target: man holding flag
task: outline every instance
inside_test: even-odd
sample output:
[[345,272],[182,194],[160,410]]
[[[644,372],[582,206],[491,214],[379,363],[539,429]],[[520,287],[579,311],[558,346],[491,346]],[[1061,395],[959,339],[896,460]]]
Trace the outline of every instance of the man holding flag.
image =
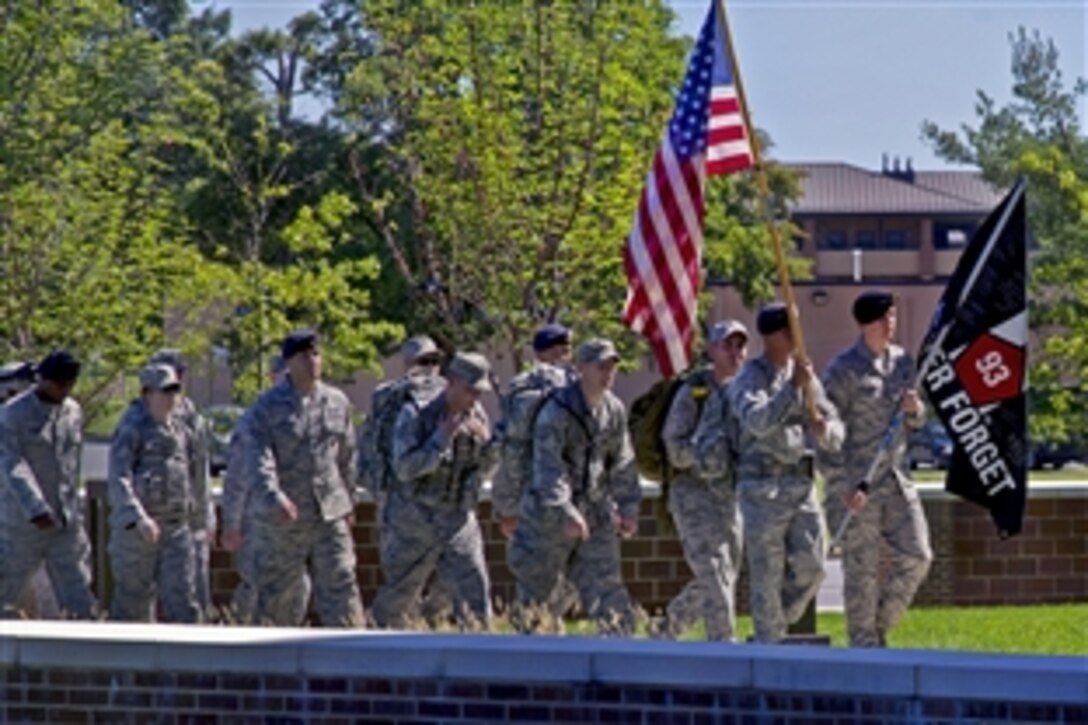
[[[823,380],[826,392],[845,424],[845,440],[840,453],[822,453],[820,459],[827,486],[826,507],[830,528],[837,530],[848,508],[855,515],[843,538],[844,599],[848,633],[851,647],[886,646],[886,634],[903,615],[927,573],[932,557],[926,520],[919,496],[904,467],[907,444],[906,429],[919,429],[925,422],[925,412],[914,385],[914,366],[910,355],[893,342],[897,323],[895,299],[888,291],[868,291],[856,297],[852,313],[861,330],[859,340],[830,363]],[[863,492],[857,487],[870,463],[878,453],[888,425],[900,410],[906,425],[898,428],[885,462]],[[885,543],[889,552],[889,563],[881,570],[880,561]]]
[[[901,429],[918,422],[920,414],[910,389],[920,386],[952,437],[954,447],[945,490],[988,509],[1002,539],[1021,531],[1026,497],[1027,454],[1026,407],[1027,330],[1026,267],[1027,232],[1024,183],[1021,179],[980,226],[959,261],[940,300],[921,350],[919,369],[909,385],[894,373],[893,356],[885,352],[883,380],[886,414],[894,413],[878,448],[870,439],[863,445],[872,450],[870,464],[853,489],[843,491],[842,505],[847,507],[835,539],[846,537],[847,614],[852,644],[883,644],[883,636],[905,609],[923,575],[921,558],[930,558],[921,511],[896,468],[902,454]],[[874,600],[878,590],[871,572],[878,540],[874,541],[873,521],[880,521],[880,533],[903,558],[893,562],[889,585],[878,607]],[[843,377],[850,353],[837,359],[828,372],[829,388],[843,388],[835,379]],[[887,298],[861,302],[859,322],[874,317]],[[879,342],[892,336],[883,330],[873,332],[863,327],[863,340]],[[869,380],[862,378],[853,398],[865,399]],[[894,480],[905,502],[888,503],[898,495]],[[851,582],[852,573],[862,573],[861,582]]]

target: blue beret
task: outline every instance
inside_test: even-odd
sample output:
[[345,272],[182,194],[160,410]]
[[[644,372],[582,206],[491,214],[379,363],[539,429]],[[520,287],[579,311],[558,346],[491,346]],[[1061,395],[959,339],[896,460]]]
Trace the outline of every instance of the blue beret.
[[853,305],[853,315],[858,324],[869,324],[882,318],[895,303],[894,295],[885,291],[867,291],[858,296]]
[[319,336],[313,329],[301,329],[289,333],[285,338],[282,344],[282,356],[285,361],[288,360],[296,354],[305,351],[315,348],[319,343]]
[[789,327],[789,318],[786,304],[782,302],[773,302],[764,306],[757,315],[757,329],[761,335],[768,335],[778,331]]
[[37,367],[37,371],[40,378],[59,382],[66,382],[74,380],[78,377],[81,369],[81,363],[72,354],[65,350],[55,350],[44,357]]
[[559,345],[570,344],[571,340],[571,331],[562,325],[555,323],[549,323],[539,328],[534,335],[532,344],[535,351],[541,352]]

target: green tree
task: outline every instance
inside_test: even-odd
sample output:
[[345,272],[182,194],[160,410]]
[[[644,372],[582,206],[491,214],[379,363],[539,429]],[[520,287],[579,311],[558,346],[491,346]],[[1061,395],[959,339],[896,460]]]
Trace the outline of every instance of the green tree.
[[[360,5],[343,0],[325,2],[325,43],[311,70],[310,83],[337,102],[337,119],[356,134],[349,159],[374,248],[384,259],[381,310],[412,327],[436,334],[455,346],[497,341],[517,360],[523,342],[539,322],[558,318],[586,332],[621,336],[619,319],[625,293],[620,250],[631,223],[647,170],[671,111],[689,43],[670,32],[674,14],[661,2],[587,3],[576,1],[460,4],[432,0],[416,3],[381,0]],[[713,210],[713,271],[745,284],[768,276],[765,256],[737,252],[733,246],[765,244],[761,229],[732,227]],[[751,179],[745,177],[735,198],[739,207],[750,197]]]
[[[224,270],[218,294],[221,324],[211,326],[211,335],[228,353],[237,399],[248,400],[264,385],[265,361],[287,330],[306,324],[325,334],[325,349],[331,375],[347,375],[360,369],[374,367],[385,344],[402,334],[401,327],[371,320],[369,291],[379,270],[377,260],[359,251],[347,221],[357,210],[336,188],[331,172],[342,145],[338,134],[324,125],[295,119],[292,104],[314,17],[304,16],[292,22],[289,32],[260,31],[216,44],[206,58],[194,57],[191,72],[195,91],[189,110],[185,171],[176,182],[199,247]],[[270,92],[262,92],[259,85],[267,82]]]
[[1033,391],[1032,431],[1039,436],[1058,439],[1088,436],[1088,418],[1083,414],[1088,404],[1088,144],[1077,111],[1088,89],[1085,79],[1076,79],[1071,86],[1064,80],[1059,63],[1059,52],[1053,41],[1021,28],[1011,36],[1012,101],[1000,106],[993,97],[979,90],[975,108],[976,124],[964,124],[956,131],[944,129],[929,121],[923,124],[922,133],[941,157],[956,163],[977,165],[985,179],[998,188],[1008,188],[1019,174],[1026,175],[1029,222],[1037,245],[1032,254],[1031,311],[1035,342],[1031,380]]
[[162,153],[177,136],[177,110],[185,95],[170,71],[162,44],[155,43],[145,31],[132,28],[122,8],[113,2],[79,2],[8,3],[0,13],[0,333],[5,357],[37,357],[52,347],[69,347],[89,362],[78,392],[91,420],[104,410],[112,384],[140,364],[148,349],[164,343],[168,311],[198,315],[205,292],[202,257],[184,244],[184,224],[163,179]]

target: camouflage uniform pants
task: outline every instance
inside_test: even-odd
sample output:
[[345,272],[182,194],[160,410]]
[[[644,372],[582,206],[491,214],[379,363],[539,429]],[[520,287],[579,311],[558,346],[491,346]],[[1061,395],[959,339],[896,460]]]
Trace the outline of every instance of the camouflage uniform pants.
[[735,590],[741,564],[743,528],[734,491],[706,485],[674,484],[669,488],[669,505],[688,565],[696,578],[667,607],[668,632],[676,637],[701,618],[705,621],[707,640],[733,640],[735,632]]
[[[243,524],[241,545],[235,553],[234,564],[239,576],[239,582],[232,595],[231,605],[234,621],[239,624],[253,624],[257,605],[257,596],[255,562],[256,554],[254,527],[247,522]],[[300,625],[305,619],[310,599],[311,587],[309,576],[304,571],[297,587],[289,588],[285,595],[294,599],[288,606],[291,612],[291,621]]]
[[0,613],[12,614],[38,568],[44,563],[62,616],[90,619],[95,616],[97,605],[90,588],[90,545],[80,521],[69,522],[65,527],[42,531],[31,523],[19,521],[0,525]]
[[156,521],[161,530],[159,540],[154,543],[146,542],[135,527],[111,530],[109,547],[114,583],[110,612],[110,618],[121,621],[152,621],[156,592],[165,621],[175,623],[197,623],[201,618],[195,595],[192,533],[186,521]]
[[589,538],[583,541],[572,539],[564,533],[564,513],[557,508],[540,508],[521,518],[513,542],[508,551],[508,564],[517,581],[517,608],[516,625],[523,631],[534,631],[540,616],[553,615],[562,575],[575,587],[587,615],[594,620],[600,632],[606,634],[629,635],[634,632],[636,621],[635,612],[628,592],[622,581],[619,540],[612,526],[611,515],[605,506],[598,506],[588,512],[583,511],[590,529]]
[[[882,647],[886,635],[902,617],[927,574],[933,557],[929,542],[929,531],[924,511],[913,484],[908,482],[904,490],[894,478],[888,478],[873,486],[867,505],[853,518],[842,539],[845,613],[851,647]],[[836,531],[846,511],[841,499],[841,491],[837,491],[827,499],[828,518]],[[886,565],[881,568],[881,553],[886,544]]]
[[308,571],[313,590],[316,613],[321,624],[327,627],[363,627],[365,623],[363,608],[356,577],[356,559],[350,526],[346,518],[326,521],[303,517],[291,523],[259,522],[255,524],[253,571],[257,594],[255,622],[259,624],[269,623],[279,626],[296,626],[301,623],[299,603],[303,578]]
[[810,601],[816,594],[824,577],[824,540],[822,516],[811,479],[797,477],[740,479],[738,490],[745,531],[745,546],[749,568],[752,613],[755,626],[755,637],[758,642],[773,643],[785,638],[789,624],[799,620]]
[[203,615],[207,618],[212,606],[210,590],[210,551],[209,532],[204,529],[192,531],[193,542],[194,574],[194,592],[196,601]]
[[399,492],[393,492],[384,504],[380,548],[384,583],[377,595],[373,607],[374,620],[382,627],[404,627],[419,610],[423,589],[433,574],[446,594],[455,619],[465,626],[489,626],[491,617],[490,584],[484,554],[482,533],[475,511],[436,508],[415,501]]

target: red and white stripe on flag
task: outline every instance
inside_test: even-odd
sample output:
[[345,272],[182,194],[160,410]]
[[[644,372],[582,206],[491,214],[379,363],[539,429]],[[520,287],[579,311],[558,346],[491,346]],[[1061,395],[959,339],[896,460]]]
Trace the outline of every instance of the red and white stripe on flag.
[[726,49],[725,36],[712,3],[689,64],[675,110],[653,160],[622,255],[629,288],[624,311],[624,324],[649,339],[662,374],[671,377],[690,365],[700,279],[705,208],[704,189],[706,177],[737,172],[753,165],[753,154]]

